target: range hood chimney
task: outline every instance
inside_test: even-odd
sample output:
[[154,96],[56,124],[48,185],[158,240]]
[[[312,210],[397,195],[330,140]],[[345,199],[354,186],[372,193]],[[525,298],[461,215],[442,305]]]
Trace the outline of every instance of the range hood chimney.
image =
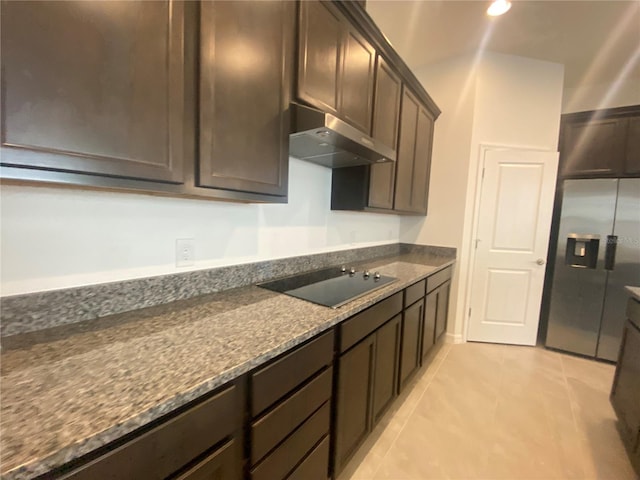
[[331,168],[347,167],[387,162],[394,162],[396,158],[396,152],[333,115],[319,110],[292,102],[291,107],[292,128],[290,135],[290,155],[296,158],[325,166]]

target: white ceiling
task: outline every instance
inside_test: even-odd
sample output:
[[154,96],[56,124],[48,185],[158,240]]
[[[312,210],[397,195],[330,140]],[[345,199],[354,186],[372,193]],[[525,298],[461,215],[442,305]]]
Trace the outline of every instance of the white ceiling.
[[640,1],[605,1],[515,0],[510,11],[500,17],[488,17],[485,13],[490,1],[463,1],[445,0],[411,1],[368,0],[366,8],[373,19],[412,69],[438,62],[451,57],[473,53],[482,48],[492,51],[565,64],[565,87],[574,87],[580,84],[591,85],[610,82],[623,76],[626,80],[637,81],[640,89]]

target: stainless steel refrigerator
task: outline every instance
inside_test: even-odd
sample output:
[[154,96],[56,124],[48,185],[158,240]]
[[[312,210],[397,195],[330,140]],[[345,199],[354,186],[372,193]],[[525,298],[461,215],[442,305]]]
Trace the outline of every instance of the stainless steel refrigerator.
[[551,290],[546,346],[553,348],[612,361],[617,360],[625,316],[625,310],[628,296],[623,289],[625,285],[640,286],[640,179],[604,179],[564,180],[562,206],[556,255]]

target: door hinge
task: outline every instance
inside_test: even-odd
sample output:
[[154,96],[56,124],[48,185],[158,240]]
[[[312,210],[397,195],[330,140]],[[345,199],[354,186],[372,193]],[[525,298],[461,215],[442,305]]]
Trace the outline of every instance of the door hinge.
[[468,315],[470,319],[471,315],[472,310],[470,307],[469,310]]
[[481,239],[476,239],[475,242],[475,249],[479,248],[478,247],[478,244],[480,240]]
[[485,167],[483,167],[482,172],[482,179],[484,179],[485,173]]

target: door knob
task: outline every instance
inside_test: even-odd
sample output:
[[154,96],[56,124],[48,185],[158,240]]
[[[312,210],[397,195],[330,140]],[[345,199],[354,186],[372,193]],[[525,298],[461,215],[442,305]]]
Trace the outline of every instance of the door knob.
[[545,264],[545,260],[541,258],[540,258],[536,260],[537,265],[543,265]]

